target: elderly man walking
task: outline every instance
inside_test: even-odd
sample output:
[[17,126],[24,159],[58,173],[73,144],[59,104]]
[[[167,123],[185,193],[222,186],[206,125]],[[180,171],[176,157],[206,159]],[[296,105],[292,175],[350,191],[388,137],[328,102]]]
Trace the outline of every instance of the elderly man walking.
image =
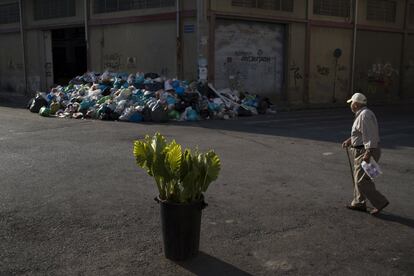
[[374,183],[370,177],[366,174],[361,165],[362,161],[369,163],[371,157],[376,161],[380,159],[381,152],[379,144],[380,141],[377,120],[375,114],[367,108],[367,99],[362,93],[356,93],[346,102],[351,104],[350,105],[352,112],[355,113],[355,117],[351,132],[351,136],[341,144],[343,148],[351,147],[354,159],[354,169],[353,173],[354,179],[354,194],[352,203],[346,206],[348,209],[360,211],[367,211],[366,202],[367,198],[375,208],[370,212],[373,216],[377,214],[389,204],[388,200],[377,190]]

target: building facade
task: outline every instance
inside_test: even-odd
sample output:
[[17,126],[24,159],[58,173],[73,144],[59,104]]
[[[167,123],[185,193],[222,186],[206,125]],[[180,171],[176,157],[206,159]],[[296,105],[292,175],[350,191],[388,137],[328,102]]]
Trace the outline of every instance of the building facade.
[[285,103],[289,105],[330,105],[343,102],[356,90],[361,91],[367,95],[371,102],[399,102],[414,99],[414,0],[192,0],[0,0],[0,91],[31,94],[39,90],[44,91],[55,84],[63,84],[73,77],[89,70],[100,72],[107,70],[133,73],[138,72],[155,72],[167,77],[194,80],[205,77],[218,88],[230,87],[268,97],[276,103]]

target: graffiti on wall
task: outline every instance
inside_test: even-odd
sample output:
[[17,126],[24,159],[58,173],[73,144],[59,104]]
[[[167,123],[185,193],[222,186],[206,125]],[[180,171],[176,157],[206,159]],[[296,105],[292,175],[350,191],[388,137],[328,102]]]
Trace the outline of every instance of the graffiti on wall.
[[380,64],[382,63],[378,63],[376,64],[372,64],[372,66],[368,71],[368,81],[370,82],[374,82],[380,84],[385,84],[390,81],[391,81],[393,76],[399,74],[398,70],[394,69],[390,63]]
[[330,69],[329,68],[325,66],[317,65],[317,70],[318,74],[322,75],[323,76],[328,76],[330,72]]
[[390,88],[392,87],[393,83],[393,77],[399,74],[398,70],[397,70],[389,63],[374,63],[368,71],[367,76],[368,83],[367,90],[368,93],[376,93],[378,88],[383,88],[386,93],[390,92]]
[[23,65],[22,63],[18,63],[14,62],[11,58],[8,63],[7,67],[9,71],[13,71],[17,70],[18,71],[23,70]]
[[114,53],[112,54],[108,54],[104,55],[103,62],[104,68],[109,69],[115,70],[119,70],[121,66],[121,59],[122,55],[118,53]]
[[304,79],[301,73],[300,67],[297,65],[296,64],[294,60],[290,66],[289,70],[292,72],[293,76],[294,83],[294,87],[297,88],[297,84],[298,80]]

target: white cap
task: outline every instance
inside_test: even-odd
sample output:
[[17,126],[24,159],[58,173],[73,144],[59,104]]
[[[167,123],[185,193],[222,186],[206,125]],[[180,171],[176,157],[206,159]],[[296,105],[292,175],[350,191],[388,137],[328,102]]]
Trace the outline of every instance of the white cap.
[[352,99],[347,100],[347,103],[355,102],[363,104],[367,104],[367,100],[366,96],[361,93],[354,93],[351,98]]

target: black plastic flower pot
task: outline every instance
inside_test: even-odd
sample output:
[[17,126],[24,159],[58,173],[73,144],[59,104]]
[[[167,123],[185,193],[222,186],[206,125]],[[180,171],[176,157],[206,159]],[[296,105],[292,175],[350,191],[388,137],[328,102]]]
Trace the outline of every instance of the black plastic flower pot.
[[155,200],[160,204],[160,209],[161,219],[164,250],[165,257],[174,261],[183,261],[194,257],[198,254],[199,248],[200,233],[201,215],[202,211],[207,205],[204,201],[204,199],[186,204],[173,203],[156,198]]

